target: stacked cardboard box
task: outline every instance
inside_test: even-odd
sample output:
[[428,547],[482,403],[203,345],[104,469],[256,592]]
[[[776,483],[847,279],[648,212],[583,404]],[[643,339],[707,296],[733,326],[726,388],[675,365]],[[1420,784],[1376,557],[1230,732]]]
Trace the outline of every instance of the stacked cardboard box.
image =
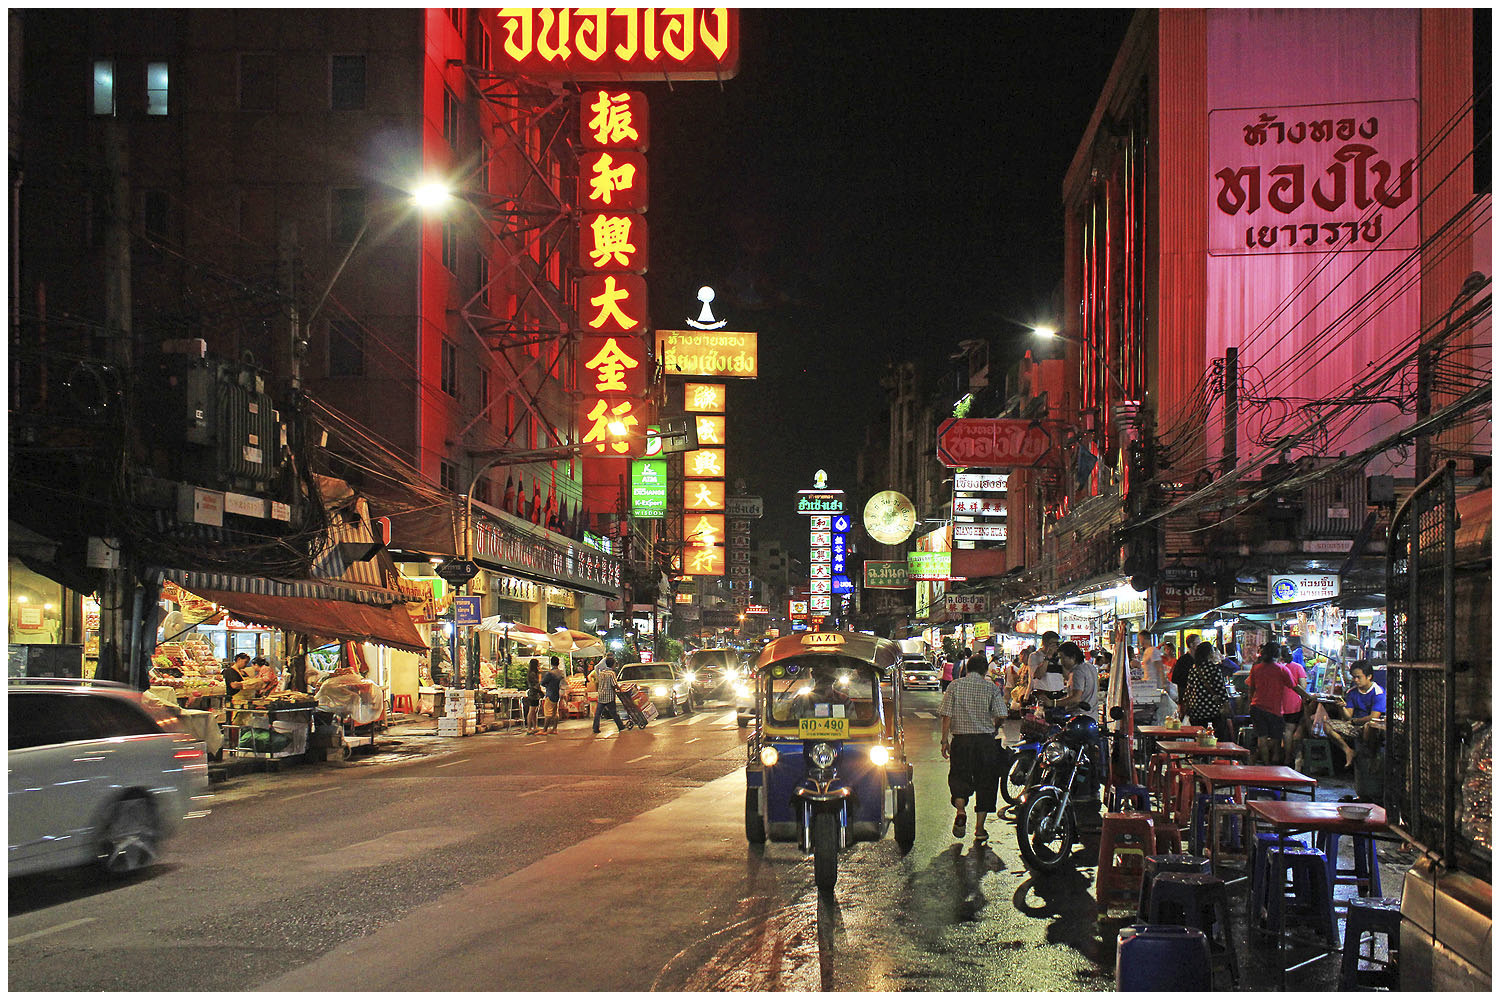
[[449,688],[444,693],[444,715],[438,719],[438,736],[462,737],[473,735],[477,728],[477,710],[474,691]]

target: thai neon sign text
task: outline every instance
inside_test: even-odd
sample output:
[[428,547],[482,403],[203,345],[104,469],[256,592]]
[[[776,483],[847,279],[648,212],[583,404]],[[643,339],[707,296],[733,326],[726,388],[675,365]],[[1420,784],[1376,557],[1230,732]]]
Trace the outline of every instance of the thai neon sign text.
[[501,8],[487,14],[499,24],[501,43],[495,53],[496,69],[518,71],[540,79],[583,80],[709,80],[730,78],[737,72],[739,57],[738,11],[730,8],[591,8]]

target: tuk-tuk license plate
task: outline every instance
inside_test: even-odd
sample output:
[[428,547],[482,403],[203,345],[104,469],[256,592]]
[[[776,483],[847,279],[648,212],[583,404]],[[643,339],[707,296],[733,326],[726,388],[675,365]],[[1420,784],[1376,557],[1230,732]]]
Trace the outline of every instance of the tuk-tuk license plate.
[[799,736],[804,739],[847,739],[849,723],[847,718],[801,718],[799,722]]

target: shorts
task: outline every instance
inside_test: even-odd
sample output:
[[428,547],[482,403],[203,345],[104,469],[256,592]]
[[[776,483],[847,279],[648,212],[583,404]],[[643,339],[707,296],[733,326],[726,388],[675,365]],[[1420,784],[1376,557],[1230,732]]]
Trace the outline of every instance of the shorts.
[[1282,739],[1285,723],[1283,717],[1278,713],[1274,713],[1252,705],[1251,710],[1251,721],[1257,738],[1263,738],[1273,740],[1278,740]]
[[1295,712],[1289,713],[1284,713],[1282,716],[1284,723],[1288,725],[1297,725],[1302,722],[1304,715],[1304,711],[1300,709]]
[[558,716],[559,701],[550,699],[544,699],[543,703],[545,718],[552,719]]
[[998,788],[1002,766],[1000,745],[992,734],[957,734],[952,737],[950,748],[950,768],[948,782],[952,796],[966,801],[973,794],[977,812],[990,813],[995,811]]

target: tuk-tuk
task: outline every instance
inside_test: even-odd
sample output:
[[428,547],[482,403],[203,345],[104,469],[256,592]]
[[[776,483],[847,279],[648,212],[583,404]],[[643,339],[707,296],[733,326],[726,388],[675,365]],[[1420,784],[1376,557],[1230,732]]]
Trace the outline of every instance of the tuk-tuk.
[[746,836],[750,843],[796,842],[814,857],[815,883],[822,892],[832,891],[837,878],[837,851],[856,841],[881,839],[891,823],[901,850],[908,850],[915,840],[915,807],[912,768],[906,757],[900,714],[900,685],[896,680],[902,653],[893,641],[857,632],[798,632],[768,644],[755,662],[752,679],[758,711],[754,733],[748,742]]

